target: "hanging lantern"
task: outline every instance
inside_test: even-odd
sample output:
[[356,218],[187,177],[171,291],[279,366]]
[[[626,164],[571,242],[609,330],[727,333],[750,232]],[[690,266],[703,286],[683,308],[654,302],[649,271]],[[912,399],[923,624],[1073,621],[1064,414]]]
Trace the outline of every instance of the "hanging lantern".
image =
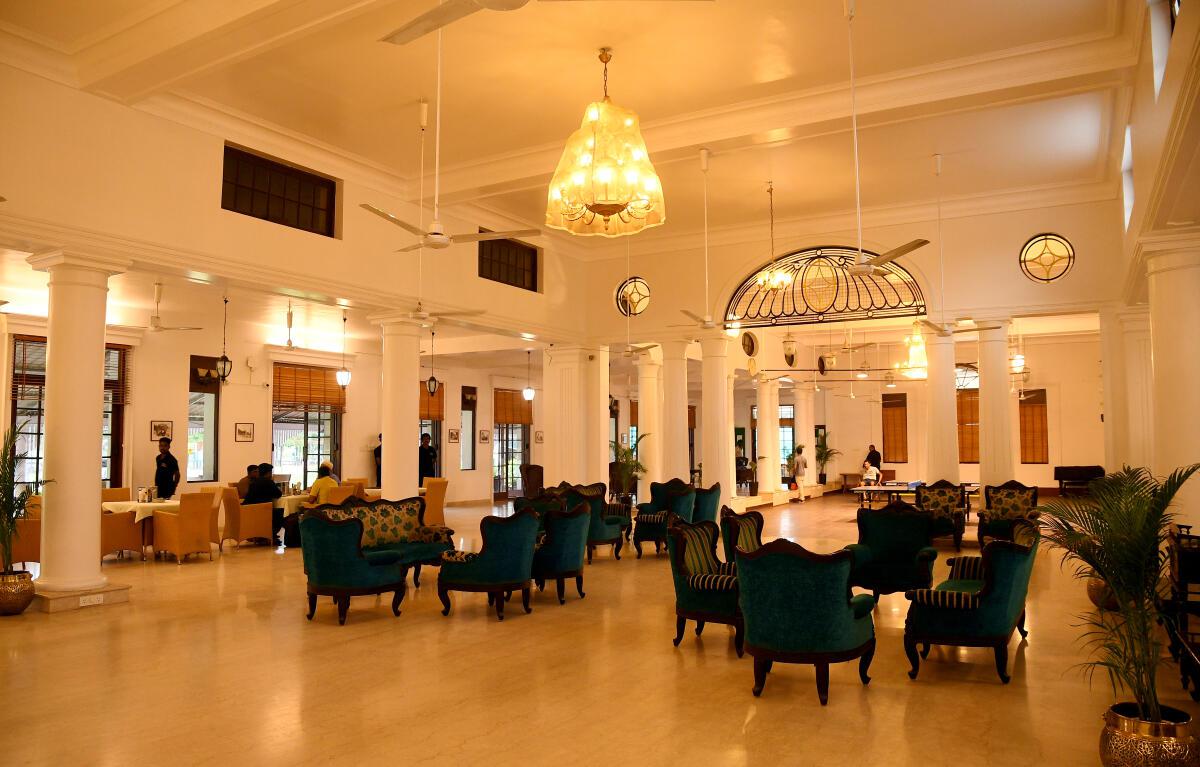
[[535,397],[535,391],[531,385],[530,365],[531,355],[531,351],[527,349],[527,383],[522,392],[523,399],[526,401],[532,401]]
[[345,363],[346,333],[346,325],[347,319],[346,312],[343,310],[342,357],[342,363],[340,368],[336,371],[335,375],[338,385],[344,389],[348,386],[352,378],[351,373],[346,367]]
[[219,380],[223,383],[228,379],[232,372],[232,363],[226,353],[227,325],[228,305],[229,301],[227,296],[223,298],[223,331],[222,354],[218,359],[216,363],[216,369]]
[[425,382],[427,390],[430,396],[435,395],[439,387],[440,383],[436,377],[432,374]]

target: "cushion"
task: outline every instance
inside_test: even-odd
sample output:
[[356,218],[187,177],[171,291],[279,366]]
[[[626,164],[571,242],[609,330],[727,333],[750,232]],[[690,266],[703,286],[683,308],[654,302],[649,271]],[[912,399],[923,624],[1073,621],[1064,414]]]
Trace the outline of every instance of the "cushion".
[[450,562],[465,563],[473,561],[479,557],[479,553],[455,550],[453,551],[446,551],[442,552],[441,557],[443,562]]
[[636,519],[639,524],[665,524],[667,515],[667,512],[641,513],[640,511],[636,518]]
[[931,514],[936,518],[951,518],[958,509],[962,492],[957,488],[942,488],[920,487],[918,491],[917,500],[918,507]]
[[949,562],[951,567],[949,579],[954,580],[975,580],[982,581],[984,577],[983,559],[979,556],[963,556],[951,558]]
[[980,604],[980,598],[977,593],[939,589],[923,589],[905,592],[905,596],[914,603],[933,607],[949,609],[977,609]]
[[683,536],[684,548],[684,554],[683,558],[686,571],[689,575],[709,574],[718,572],[719,563],[716,558],[713,548],[713,542],[708,530],[704,528],[681,525],[679,528]]
[[688,586],[699,591],[733,591],[737,589],[737,581],[736,576],[723,574],[698,574],[687,577]]
[[761,546],[760,536],[758,530],[757,525],[753,519],[747,518],[736,519],[737,529],[736,547],[748,553],[755,551]]
[[1034,509],[1035,490],[1031,488],[991,488],[989,495],[990,506],[986,511],[988,517],[996,519],[1019,519],[1027,517]]
[[382,565],[393,564],[399,562],[401,558],[401,552],[393,550],[383,550],[379,551],[364,551],[363,555],[370,565]]

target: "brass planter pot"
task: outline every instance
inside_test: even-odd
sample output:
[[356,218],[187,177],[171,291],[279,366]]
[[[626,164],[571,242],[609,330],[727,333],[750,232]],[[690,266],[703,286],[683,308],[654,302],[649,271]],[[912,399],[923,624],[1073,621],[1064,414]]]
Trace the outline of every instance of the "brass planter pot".
[[21,614],[30,604],[34,597],[34,588],[31,574],[27,572],[18,572],[9,574],[0,574],[0,616],[15,615]]
[[1191,731],[1191,719],[1188,713],[1162,705],[1161,710],[1164,722],[1149,722],[1139,719],[1136,705],[1132,703],[1119,703],[1107,710],[1103,716],[1105,725],[1100,737],[1100,756],[1102,764],[1109,767],[1200,767],[1200,746]]
[[1115,611],[1119,609],[1119,605],[1112,591],[1102,579],[1092,577],[1088,579],[1086,588],[1089,599],[1096,607],[1102,610]]

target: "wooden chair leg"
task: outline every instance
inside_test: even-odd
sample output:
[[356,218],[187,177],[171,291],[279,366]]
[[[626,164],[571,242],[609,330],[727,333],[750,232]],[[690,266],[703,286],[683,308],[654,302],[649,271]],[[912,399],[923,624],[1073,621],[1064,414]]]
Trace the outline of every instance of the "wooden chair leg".
[[421,571],[422,565],[418,563],[414,565],[413,570],[413,580],[414,586],[419,587],[419,582]]
[[642,542],[635,537],[633,543],[635,549],[636,555],[636,559],[640,559],[642,556],[642,550],[641,546]]
[[576,583],[577,591],[581,599],[586,596],[583,590],[583,575],[579,575],[575,577]]
[[673,641],[674,646],[678,647],[682,640],[686,625],[686,619],[682,617],[677,616],[676,621],[676,635]]
[[587,564],[592,564],[592,558],[594,547],[590,542],[587,546],[586,555]]
[[705,626],[705,621],[697,621],[697,625],[695,631],[696,636],[700,636]]
[[821,705],[826,705],[828,700],[829,672],[829,667],[828,663],[815,663],[816,671],[816,679],[818,695]]
[[443,606],[443,610],[442,612],[443,616],[448,616],[451,609],[451,603],[448,594],[448,590],[439,585],[438,594],[440,600]]
[[1011,678],[1007,673],[1007,642],[1004,643],[996,645],[994,649],[995,655],[995,660],[997,672],[1003,684],[1008,684]]
[[505,600],[502,594],[495,592],[494,597],[495,608],[498,620],[503,621],[504,617],[504,608]]
[[402,584],[394,593],[392,601],[392,609],[394,616],[400,616],[400,606],[406,592],[406,587]]
[[1023,610],[1018,619],[1017,628],[1022,638],[1028,637],[1028,632],[1025,627],[1025,611]]
[[923,643],[920,653],[921,659],[927,659],[931,647],[930,643],[926,642],[927,643]]
[[771,662],[757,657],[754,660],[754,686],[751,691],[755,697],[759,697],[761,694],[765,685],[766,679],[771,667]]
[[[531,602],[531,588],[527,586],[522,589],[522,606],[526,614],[532,613]],[[560,594],[561,592],[561,578],[560,580]]]
[[562,575],[556,578],[557,594],[560,605],[565,604],[565,579]]
[[311,620],[315,613],[317,601],[317,595],[313,593],[308,593],[307,597],[308,605],[307,619]]
[[916,679],[919,671],[920,660],[917,651],[917,642],[913,639],[906,635],[904,638],[904,647],[906,655],[911,665],[911,669],[908,673],[909,679]]
[[734,641],[735,652],[739,658],[743,657],[744,651],[744,623],[739,622],[734,625],[735,630]]
[[871,679],[868,673],[869,668],[872,661],[875,650],[875,645],[872,641],[872,643],[865,653],[860,657],[859,666],[859,670],[860,680],[863,685],[868,685]]
[[339,625],[344,625],[345,623],[350,603],[350,598],[348,595],[339,597],[337,601],[338,611],[338,619]]
[[620,554],[622,547],[624,538],[619,535],[614,546],[614,555],[616,560],[620,561]]

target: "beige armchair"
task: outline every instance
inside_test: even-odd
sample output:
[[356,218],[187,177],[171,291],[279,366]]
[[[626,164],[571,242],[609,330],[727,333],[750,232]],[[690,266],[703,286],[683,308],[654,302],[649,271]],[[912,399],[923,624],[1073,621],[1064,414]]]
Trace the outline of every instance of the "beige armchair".
[[127,487],[118,487],[114,488],[101,488],[101,503],[113,502],[132,501],[131,489]]
[[426,490],[425,497],[425,505],[424,524],[429,525],[445,526],[444,509],[448,486],[448,480],[444,478],[426,477],[423,485]]
[[216,513],[213,496],[209,493],[186,493],[181,495],[179,512],[154,511],[154,533],[156,550],[172,553],[180,564],[188,554],[207,552],[212,560],[212,530]]
[[336,488],[330,489],[327,499],[327,504],[342,504],[353,496],[359,495],[355,486],[346,486],[344,484]]
[[126,512],[116,513],[101,513],[101,520],[100,557],[102,561],[106,555],[114,553],[120,555],[127,551],[139,552],[144,561],[143,536],[142,525],[135,521],[135,512],[131,510]]
[[239,549],[242,540],[263,539],[273,543],[272,527],[273,517],[273,503],[242,505],[234,488],[225,488],[222,493],[225,519],[220,545],[226,540],[233,540]]

